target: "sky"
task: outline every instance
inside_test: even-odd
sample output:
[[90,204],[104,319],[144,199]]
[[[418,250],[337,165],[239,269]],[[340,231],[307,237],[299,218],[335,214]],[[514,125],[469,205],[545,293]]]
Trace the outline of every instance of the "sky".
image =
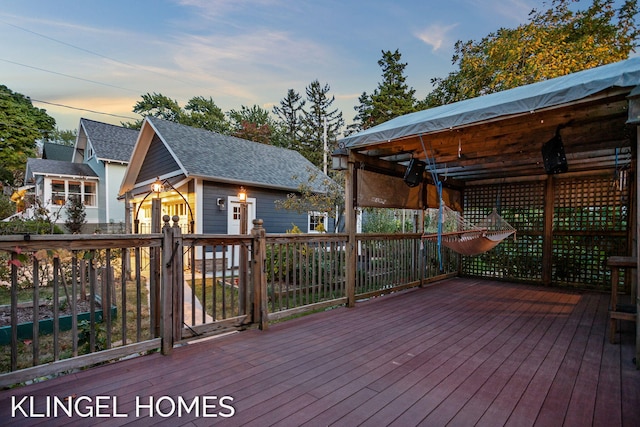
[[184,105],[195,96],[211,97],[223,111],[256,105],[269,110],[284,98],[290,88],[304,96],[305,89],[314,79],[329,86],[335,107],[341,110],[347,123],[353,120],[358,99],[363,92],[372,93],[382,79],[382,71],[378,64],[383,51],[400,51],[408,85],[416,90],[416,97],[422,100],[431,89],[431,78],[445,76],[454,69],[451,61],[456,40],[478,40],[502,27],[513,28],[527,21],[530,10],[543,6],[542,0],[328,0],[322,1],[284,0],[2,0],[0,10],[0,84],[31,98],[34,106],[45,109],[55,119],[59,129],[77,129],[81,117],[114,124],[140,119],[131,111],[144,93],[160,93]]

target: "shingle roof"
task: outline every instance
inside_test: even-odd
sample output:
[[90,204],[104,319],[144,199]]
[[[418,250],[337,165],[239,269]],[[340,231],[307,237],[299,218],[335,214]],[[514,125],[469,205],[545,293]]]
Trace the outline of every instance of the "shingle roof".
[[96,173],[86,164],[68,162],[64,161],[46,159],[30,158],[27,161],[27,170],[30,175],[42,174],[51,175],[59,175],[83,177],[97,177]]
[[103,160],[112,161],[129,162],[134,147],[139,133],[137,129],[131,129],[82,118],[81,125],[84,129],[87,136],[92,145],[97,157]]
[[47,159],[54,160],[71,161],[73,156],[74,148],[73,146],[59,144],[48,142],[43,143],[43,153],[42,158]]
[[[298,152],[291,150],[250,141],[205,130],[178,124],[156,118],[146,117],[162,139],[174,153],[178,162],[183,166],[187,175],[193,175],[214,180],[218,179],[285,189],[297,190],[300,184],[310,184],[307,177],[312,173],[318,173],[321,178],[326,176]],[[314,190],[320,192],[327,191],[321,184],[322,179],[317,179],[312,184]]]

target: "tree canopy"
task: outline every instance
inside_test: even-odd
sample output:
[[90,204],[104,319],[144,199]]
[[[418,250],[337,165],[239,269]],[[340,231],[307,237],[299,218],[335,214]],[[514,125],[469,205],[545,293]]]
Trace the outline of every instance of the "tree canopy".
[[458,69],[446,77],[431,79],[435,89],[425,98],[424,107],[432,107],[500,91],[626,59],[635,48],[638,31],[634,17],[638,12],[636,0],[627,0],[616,10],[614,0],[596,0],[585,10],[572,10],[571,5],[578,0],[552,0],[550,8],[542,11],[532,10],[528,22],[513,29],[502,28],[478,41],[456,42],[452,63],[458,65]]
[[29,98],[21,94],[13,92],[4,85],[0,85],[0,181],[6,184],[12,185],[19,180],[25,168],[27,158],[36,156],[36,141],[41,140],[48,140],[56,125],[55,119],[47,114],[45,110],[34,107]]
[[[178,102],[160,93],[152,93],[154,94],[147,93],[142,95],[142,99],[134,105],[133,112],[141,115],[144,117],[151,116],[178,123],[221,133],[228,133],[229,129],[229,125],[222,110],[217,106],[211,97],[207,98],[201,96],[197,96],[190,99],[183,109]],[[135,122],[122,123],[123,126],[130,128],[139,129],[142,124],[142,119]]]
[[269,111],[257,105],[249,108],[243,105],[240,110],[231,110],[228,114],[231,121],[232,135],[241,138],[270,145],[281,146],[280,137],[277,123],[270,115]]

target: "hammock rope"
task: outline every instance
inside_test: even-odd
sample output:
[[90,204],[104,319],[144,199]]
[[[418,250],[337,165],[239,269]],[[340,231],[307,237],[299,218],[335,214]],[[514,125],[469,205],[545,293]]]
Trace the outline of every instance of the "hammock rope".
[[441,200],[437,221],[437,233],[425,234],[423,238],[433,241],[437,241],[439,245],[443,245],[463,255],[471,256],[483,253],[495,247],[505,239],[516,233],[516,229],[500,216],[495,208],[491,213],[478,224],[472,224],[460,215],[460,213],[448,207]]
[[[435,184],[439,201],[437,224],[437,232],[433,234],[424,234],[423,238],[437,242],[437,248],[440,271],[443,267],[442,245],[451,249],[463,255],[477,255],[492,249],[505,239],[516,233],[516,229],[500,216],[496,208],[479,224],[475,225],[466,220],[456,211],[446,206],[442,196],[442,183],[438,177],[435,156],[429,156],[421,134],[419,136],[429,171]],[[496,204],[499,210],[501,197],[500,192],[497,196]],[[430,144],[432,154],[434,149]]]

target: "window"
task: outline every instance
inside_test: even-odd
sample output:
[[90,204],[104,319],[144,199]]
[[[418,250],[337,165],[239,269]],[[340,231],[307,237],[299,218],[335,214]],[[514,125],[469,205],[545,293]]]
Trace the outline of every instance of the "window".
[[233,206],[233,220],[235,220],[239,221],[240,220],[241,212],[240,214],[241,209],[240,206]]
[[97,182],[88,182],[68,180],[51,180],[51,203],[60,206],[66,205],[67,200],[74,198],[82,201],[85,206],[97,206]]
[[65,181],[53,180],[52,183],[52,192],[51,203],[58,205],[64,205],[66,202],[66,198]]
[[316,212],[310,212],[308,218],[308,233],[319,233],[327,231],[327,220],[328,216],[326,213]]
[[94,182],[85,182],[84,185],[84,202],[85,206],[96,206],[96,183]]
[[82,200],[82,184],[81,182],[73,181],[69,181],[68,184],[68,195],[67,199]]

